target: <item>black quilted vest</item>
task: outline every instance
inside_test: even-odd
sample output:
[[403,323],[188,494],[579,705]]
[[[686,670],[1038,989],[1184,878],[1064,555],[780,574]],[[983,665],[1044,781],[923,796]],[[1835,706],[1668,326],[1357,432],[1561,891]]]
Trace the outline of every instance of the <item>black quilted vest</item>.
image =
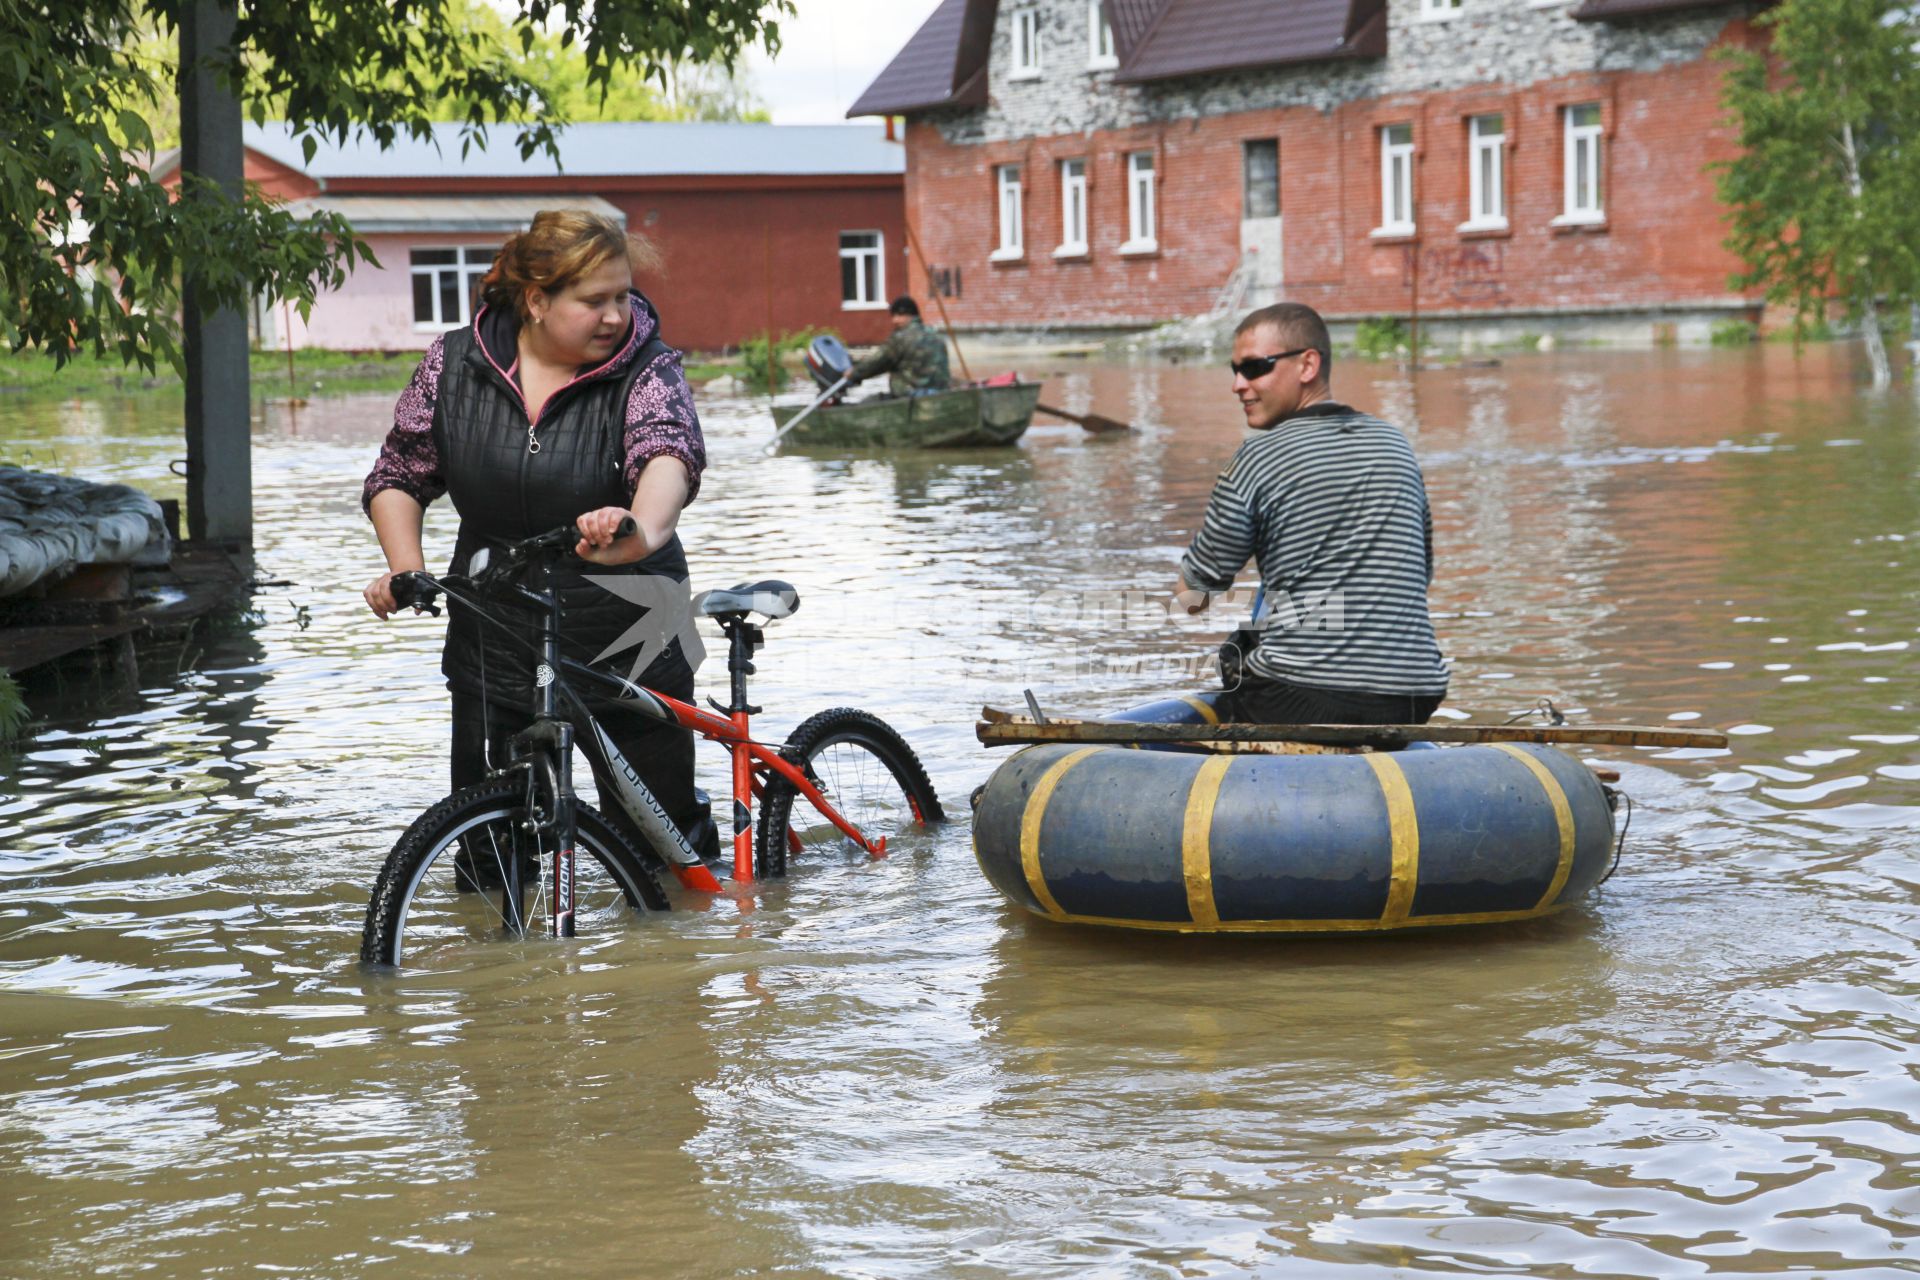
[[[598,507],[629,505],[623,447],[626,406],[634,384],[667,347],[658,336],[658,313],[636,292],[634,314],[651,319],[652,337],[640,343],[631,329],[617,356],[558,392],[543,407],[537,428],[540,452],[529,452],[526,406],[517,386],[505,375],[516,355],[518,324],[512,313],[487,307],[470,328],[446,335],[433,424],[442,473],[461,521],[450,571],[463,574],[475,549],[549,532]],[[532,614],[502,607],[494,612],[512,622],[511,635],[480,621],[470,610],[451,604],[442,667],[450,688],[518,709],[532,708],[539,624]],[[557,580],[565,608],[562,653],[589,662],[642,615],[642,609],[582,577],[652,573],[685,581],[689,571],[677,535],[645,561],[623,566],[590,565],[568,556],[558,565]],[[652,674],[684,662],[676,642],[648,670]],[[618,654],[607,665],[626,675]]]

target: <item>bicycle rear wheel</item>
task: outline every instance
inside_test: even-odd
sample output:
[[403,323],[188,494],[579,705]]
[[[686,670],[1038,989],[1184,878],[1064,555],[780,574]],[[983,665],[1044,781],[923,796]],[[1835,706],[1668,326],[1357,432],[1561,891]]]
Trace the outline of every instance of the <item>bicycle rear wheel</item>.
[[[361,954],[366,963],[398,966],[405,956],[420,957],[484,941],[547,932],[552,914],[553,841],[524,830],[526,788],[523,778],[493,779],[454,793],[419,817],[395,845],[377,878],[364,925]],[[576,932],[584,934],[611,929],[637,912],[664,911],[670,906],[651,864],[600,813],[583,804],[578,807],[575,865]],[[521,866],[519,900],[506,888],[514,862]]]
[[[793,731],[781,754],[799,764],[837,811],[868,838],[888,837],[944,820],[944,813],[922,763],[898,732],[872,714],[852,708],[836,708],[816,714]],[[790,852],[852,842],[810,803],[801,801],[796,787],[775,775],[765,791],[755,850],[757,876],[783,876]]]

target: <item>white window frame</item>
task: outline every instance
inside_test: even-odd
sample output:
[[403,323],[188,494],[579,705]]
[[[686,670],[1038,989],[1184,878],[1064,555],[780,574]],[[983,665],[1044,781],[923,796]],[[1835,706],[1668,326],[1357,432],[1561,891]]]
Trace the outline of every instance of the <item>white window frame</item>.
[[[1607,221],[1604,196],[1604,119],[1601,105],[1596,102],[1568,104],[1562,110],[1564,123],[1563,180],[1563,212],[1552,220],[1552,226],[1598,225]],[[1576,124],[1577,114],[1589,108],[1594,115],[1589,124]],[[1584,180],[1589,199],[1583,203],[1579,200],[1580,186]]]
[[[1462,231],[1506,230],[1509,226],[1505,197],[1504,157],[1506,138],[1504,113],[1486,113],[1468,119],[1469,218],[1458,227]],[[1489,121],[1499,121],[1499,132],[1487,132]]]
[[1110,70],[1118,67],[1117,49],[1111,24],[1104,8],[1103,0],[1088,0],[1089,57],[1087,67],[1089,71]]
[[[847,311],[885,310],[889,305],[886,293],[885,270],[885,245],[884,232],[876,230],[841,231],[839,256],[843,263],[849,260],[866,264],[868,270],[862,271],[856,266],[857,278],[864,278],[872,284],[871,297],[849,300],[844,295],[844,265],[843,270],[843,293],[842,310]],[[873,236],[873,245],[849,247],[846,240],[850,236]]]
[[[1381,224],[1372,234],[1376,237],[1410,236],[1416,232],[1414,175],[1415,145],[1411,123],[1381,125],[1378,132],[1381,160]],[[1406,141],[1394,141],[1395,130],[1405,130]],[[1405,180],[1396,186],[1396,169]],[[1396,201],[1396,193],[1404,196],[1404,201]]]
[[1089,253],[1088,232],[1089,219],[1086,162],[1084,158],[1060,160],[1058,168],[1060,186],[1061,224],[1061,242],[1053,253],[1054,258],[1084,257]]
[[[413,311],[414,301],[411,291],[413,279],[422,276],[434,277],[432,292],[434,319],[423,321],[415,314],[412,326],[415,331],[445,332],[463,327],[473,321],[472,301],[475,282],[488,271],[499,252],[499,246],[449,245],[409,245],[409,309]],[[441,285],[438,277],[445,273],[452,273],[458,278],[460,314],[451,320],[441,315]],[[455,253],[455,262],[439,264],[414,264],[411,255],[421,252],[448,252]]]
[[1446,21],[1459,16],[1463,9],[1463,0],[1420,0],[1419,13],[1421,21]]
[[1128,237],[1118,251],[1123,254],[1146,254],[1158,251],[1157,182],[1157,161],[1153,151],[1130,152],[1126,158],[1128,201]]
[[1010,78],[1014,80],[1038,79],[1044,73],[1040,29],[1040,10],[1033,4],[1014,10],[1012,30],[1012,63]]
[[996,166],[995,173],[999,240],[998,246],[989,256],[991,261],[1017,261],[1024,257],[1023,220],[1024,214],[1021,167],[1015,163]]

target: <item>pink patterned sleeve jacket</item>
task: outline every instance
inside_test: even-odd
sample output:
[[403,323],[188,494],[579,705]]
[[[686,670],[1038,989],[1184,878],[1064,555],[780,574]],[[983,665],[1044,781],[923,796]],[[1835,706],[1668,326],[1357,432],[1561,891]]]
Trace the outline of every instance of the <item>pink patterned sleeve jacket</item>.
[[[634,383],[626,405],[623,443],[626,496],[630,505],[646,463],[661,455],[676,457],[685,465],[690,483],[688,502],[697,496],[706,463],[704,441],[690,388],[686,384],[680,355],[671,349],[660,352]],[[445,358],[443,339],[435,338],[396,404],[394,424],[363,487],[363,508],[368,508],[374,495],[388,488],[405,492],[424,507],[447,492],[432,428],[437,393]]]

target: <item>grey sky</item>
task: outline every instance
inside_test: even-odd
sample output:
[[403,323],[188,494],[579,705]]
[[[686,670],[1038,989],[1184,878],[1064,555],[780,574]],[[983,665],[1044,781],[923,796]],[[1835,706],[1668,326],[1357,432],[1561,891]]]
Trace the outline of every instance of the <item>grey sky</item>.
[[938,0],[796,0],[797,16],[782,23],[783,49],[771,62],[762,51],[748,58],[753,87],[770,109],[775,122],[785,124],[841,122],[848,107],[937,6]]

